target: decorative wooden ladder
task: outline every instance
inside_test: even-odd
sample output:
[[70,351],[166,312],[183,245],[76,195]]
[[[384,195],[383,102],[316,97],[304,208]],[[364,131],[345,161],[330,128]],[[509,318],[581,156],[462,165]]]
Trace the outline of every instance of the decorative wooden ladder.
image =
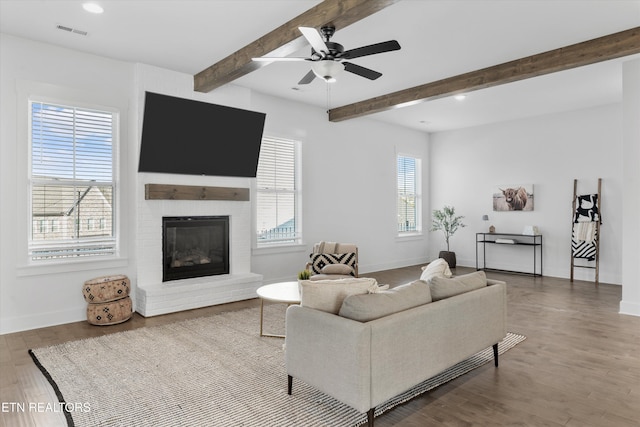
[[576,223],[577,207],[577,188],[578,180],[574,178],[573,192],[572,215],[572,231],[571,254],[571,265],[570,279],[572,283],[574,280],[574,268],[580,268],[595,269],[595,283],[597,287],[599,283],[599,258],[600,252],[599,247],[601,218],[602,208],[601,189],[602,179],[598,178],[597,200],[596,203],[598,214],[595,226],[595,259],[589,262],[595,262],[595,265],[577,265],[575,262],[574,250],[573,246],[574,240],[574,228]]

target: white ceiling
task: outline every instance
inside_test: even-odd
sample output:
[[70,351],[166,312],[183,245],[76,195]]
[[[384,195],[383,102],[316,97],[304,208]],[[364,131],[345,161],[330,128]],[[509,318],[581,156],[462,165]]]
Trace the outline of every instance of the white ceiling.
[[[402,50],[356,59],[351,62],[382,72],[382,77],[374,82],[346,72],[330,86],[317,79],[305,87],[296,84],[309,69],[307,62],[273,63],[232,82],[268,94],[322,107],[336,107],[632,28],[640,25],[640,0],[403,0],[336,33],[332,40],[349,49],[392,39],[399,40]],[[82,0],[0,0],[0,32],[126,61],[139,62],[194,75],[320,2],[314,0],[95,0],[105,9],[102,15],[92,15],[81,9]],[[447,98],[376,114],[369,117],[429,132],[453,129],[525,117],[613,103],[621,101],[621,65],[628,57],[470,93],[464,102]],[[88,32],[86,36],[59,30],[57,24]],[[295,56],[308,56],[306,49]]]

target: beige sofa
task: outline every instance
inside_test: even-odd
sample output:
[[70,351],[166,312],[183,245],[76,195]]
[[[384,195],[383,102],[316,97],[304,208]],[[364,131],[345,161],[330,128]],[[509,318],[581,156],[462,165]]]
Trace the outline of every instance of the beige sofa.
[[[302,305],[289,306],[286,316],[286,366],[289,384],[288,393],[292,393],[294,377],[306,383],[361,412],[367,412],[369,426],[373,426],[374,410],[377,406],[489,346],[493,346],[496,367],[497,363],[497,343],[506,336],[506,283],[487,279],[483,272],[476,272],[471,281],[485,280],[483,286],[448,298],[446,294],[456,290],[467,275],[452,279],[440,277],[429,283],[420,280],[389,291],[372,294],[347,296],[341,306],[340,315],[304,306],[304,289]],[[368,321],[360,321],[344,317],[345,306],[352,302],[349,316],[365,320],[390,310],[388,301],[399,306],[399,311]],[[406,301],[432,300],[431,294],[434,300],[409,309],[402,309]],[[365,313],[368,299],[373,305],[373,314]]]

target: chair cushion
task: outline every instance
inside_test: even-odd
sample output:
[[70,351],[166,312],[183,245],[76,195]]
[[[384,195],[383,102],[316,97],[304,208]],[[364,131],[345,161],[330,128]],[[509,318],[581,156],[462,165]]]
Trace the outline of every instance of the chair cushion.
[[365,322],[383,317],[398,312],[432,302],[430,289],[428,284],[420,279],[411,283],[407,284],[388,290],[359,295],[351,295],[345,298],[339,311],[339,315],[350,319]]
[[487,286],[487,281],[485,271],[478,271],[469,274],[458,276],[454,278],[434,277],[430,280],[429,285],[433,301],[436,301],[481,288]]
[[431,278],[436,277],[451,277],[452,273],[447,262],[444,259],[440,258],[429,263],[427,266],[423,267],[423,271],[421,275],[420,279],[428,282]]
[[315,253],[310,255],[311,259],[311,266],[313,273],[318,274],[322,273],[321,269],[327,265],[334,264],[339,264],[346,265],[352,267],[355,271],[356,256],[355,252],[351,252],[347,253],[337,253],[333,254],[321,253]]
[[301,296],[301,306],[315,309],[335,314],[338,314],[344,299],[350,295],[368,293],[370,288],[378,287],[375,279],[371,278],[347,278],[349,279],[325,280],[303,280],[299,281]]

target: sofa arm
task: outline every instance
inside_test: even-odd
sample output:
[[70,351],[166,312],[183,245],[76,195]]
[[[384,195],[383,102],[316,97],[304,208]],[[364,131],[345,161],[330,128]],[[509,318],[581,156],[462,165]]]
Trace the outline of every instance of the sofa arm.
[[506,334],[506,284],[496,284],[420,306],[371,321],[371,390],[372,407],[378,405],[474,354],[499,342]]
[[[370,346],[371,334],[369,325],[332,314],[292,304],[287,310],[286,319],[285,357],[287,374],[301,380],[315,388],[364,413],[370,409]],[[292,393],[296,393],[294,384]]]

